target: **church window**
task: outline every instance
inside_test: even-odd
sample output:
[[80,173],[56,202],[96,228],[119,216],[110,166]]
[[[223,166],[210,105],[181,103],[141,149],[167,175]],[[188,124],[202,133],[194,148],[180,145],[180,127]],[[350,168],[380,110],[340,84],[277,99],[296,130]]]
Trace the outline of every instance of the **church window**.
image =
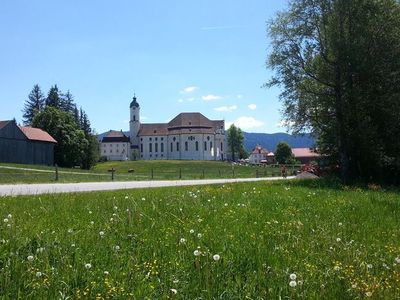
[[139,139],[142,141],[143,141],[143,138]]
[[104,153],[106,153],[106,150],[104,150]]
[[164,143],[161,143],[161,152],[164,152]]
[[163,137],[161,137],[161,141],[163,141]]
[[155,143],[155,152],[158,152],[158,143]]
[[153,133],[156,133],[158,131],[154,130]]
[[173,152],[173,143],[171,141],[170,148],[170,152]]
[[212,149],[213,145],[212,140],[210,143],[210,149]]
[[209,141],[210,140],[210,136],[207,136],[207,140]]
[[173,141],[176,141],[176,137],[173,137]]
[[155,141],[158,141],[158,139],[159,138],[155,137]]
[[133,118],[133,121],[136,121],[136,116],[134,114]]
[[223,150],[223,143],[221,141],[221,148],[220,146],[222,152]]
[[185,145],[185,151],[188,151],[188,142],[186,140]]
[[141,144],[140,147],[140,151],[143,152],[143,144]]
[[199,143],[197,140],[195,143],[196,151],[199,151]]
[[179,151],[179,142],[177,142],[176,145],[176,151]]
[[207,143],[208,142],[204,141],[204,151],[207,151]]
[[110,153],[112,153],[112,149],[110,149]]
[[152,141],[152,138],[150,136],[149,140]]
[[119,153],[119,150],[117,148],[116,152]]
[[149,143],[149,152],[152,152],[152,143]]

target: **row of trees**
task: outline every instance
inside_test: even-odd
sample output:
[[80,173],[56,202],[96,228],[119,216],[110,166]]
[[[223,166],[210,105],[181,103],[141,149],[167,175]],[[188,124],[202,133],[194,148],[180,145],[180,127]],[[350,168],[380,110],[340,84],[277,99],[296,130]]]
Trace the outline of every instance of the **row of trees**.
[[78,109],[73,97],[69,91],[65,94],[60,91],[56,85],[52,86],[45,97],[40,87],[36,83],[30,93],[27,100],[24,105],[23,114],[24,125],[40,128],[46,131],[57,140],[58,144],[55,147],[54,160],[59,166],[68,167],[79,166],[85,169],[91,168],[98,160],[99,155],[97,138],[92,129],[87,115],[82,108]]
[[359,179],[398,183],[400,179],[400,75],[400,3],[395,0],[291,0],[286,11],[279,13],[269,25],[268,29],[272,42],[272,50],[267,63],[276,73],[267,86],[279,85],[284,89],[280,96],[283,102],[285,119],[294,122],[292,129],[295,134],[310,130],[317,138],[319,150],[331,158],[333,164],[339,164],[341,171],[341,176],[344,181]]

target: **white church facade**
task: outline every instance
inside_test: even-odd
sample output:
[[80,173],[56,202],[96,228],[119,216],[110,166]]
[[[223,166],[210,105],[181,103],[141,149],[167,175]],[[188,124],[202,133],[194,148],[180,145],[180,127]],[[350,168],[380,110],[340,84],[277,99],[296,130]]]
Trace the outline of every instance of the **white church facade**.
[[[186,113],[181,113],[167,123],[152,123],[144,124],[140,122],[140,106],[135,96],[130,104],[130,158],[144,160],[227,160],[226,152],[227,148],[226,144],[225,125],[223,120],[210,120],[200,113],[196,112]],[[101,145],[101,147],[114,147],[109,145],[105,146]],[[115,140],[121,142],[121,137]]]

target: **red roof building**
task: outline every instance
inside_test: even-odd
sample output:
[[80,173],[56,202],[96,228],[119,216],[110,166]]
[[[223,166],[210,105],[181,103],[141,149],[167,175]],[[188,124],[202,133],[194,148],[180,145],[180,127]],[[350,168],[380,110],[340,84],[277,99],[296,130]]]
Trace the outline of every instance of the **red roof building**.
[[312,161],[314,161],[320,157],[320,154],[315,151],[315,149],[311,148],[292,148],[292,152],[296,160],[300,161],[303,164],[307,164],[311,162]]

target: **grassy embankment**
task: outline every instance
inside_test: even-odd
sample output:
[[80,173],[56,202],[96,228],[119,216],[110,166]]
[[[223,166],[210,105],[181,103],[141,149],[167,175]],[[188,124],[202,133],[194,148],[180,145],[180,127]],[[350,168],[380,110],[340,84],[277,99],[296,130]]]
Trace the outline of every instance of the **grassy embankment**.
[[[124,162],[113,162],[99,163],[90,171],[75,169],[59,168],[59,178],[58,182],[79,182],[102,181],[111,181],[111,174],[107,171],[113,168],[116,170],[115,175],[115,180],[119,181],[142,180],[148,180],[152,179],[157,180],[216,178],[226,178],[278,176],[280,173],[279,168],[274,168],[270,167],[234,166],[227,162],[205,161],[128,161]],[[4,164],[0,163],[0,184],[15,183],[38,183],[55,182],[55,168],[53,167],[30,165]],[[18,169],[9,169],[1,168],[1,166],[10,166],[20,168]],[[45,172],[25,170],[21,168],[37,169]],[[133,171],[130,174],[129,170]]]
[[9,197],[0,198],[0,298],[54,299],[58,298],[137,299],[276,299],[280,297],[296,299],[361,299],[367,297],[382,299],[397,299],[400,293],[400,193],[396,191],[384,191],[374,186],[368,189],[358,189],[335,186],[323,186],[323,181],[305,182],[289,181],[280,183],[254,183],[214,186],[170,188],[94,193]]

